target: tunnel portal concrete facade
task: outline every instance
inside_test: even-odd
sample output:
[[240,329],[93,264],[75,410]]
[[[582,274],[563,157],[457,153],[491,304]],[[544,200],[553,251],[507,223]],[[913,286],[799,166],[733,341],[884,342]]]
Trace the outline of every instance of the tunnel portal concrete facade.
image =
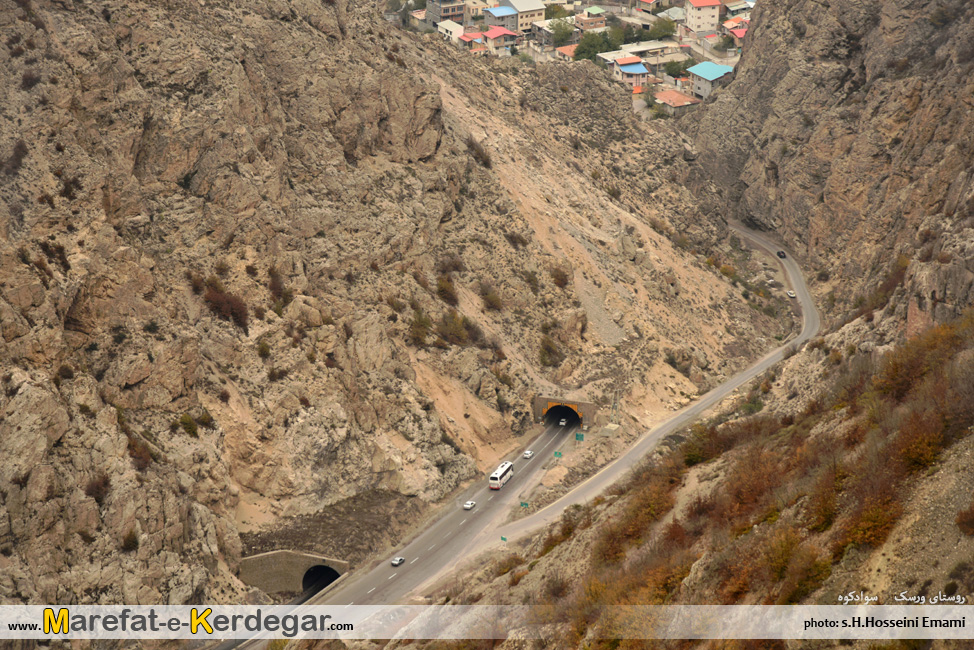
[[245,584],[256,587],[265,593],[300,592],[304,590],[303,582],[306,573],[315,566],[325,566],[335,570],[340,576],[349,572],[349,564],[343,561],[304,552],[288,550],[278,550],[259,554],[241,559],[238,576]]
[[569,408],[577,414],[580,420],[582,429],[586,431],[590,427],[596,424],[596,418],[598,411],[598,406],[593,403],[584,401],[566,399],[554,396],[538,395],[533,399],[533,415],[536,422],[542,422],[549,410],[557,406],[561,406]]

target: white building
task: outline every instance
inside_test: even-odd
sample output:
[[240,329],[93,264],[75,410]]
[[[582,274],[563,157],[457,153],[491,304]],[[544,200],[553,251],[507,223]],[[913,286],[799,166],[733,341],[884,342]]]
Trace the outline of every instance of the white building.
[[686,27],[696,35],[706,35],[716,31],[719,24],[719,15],[721,4],[720,0],[687,0],[686,4],[684,8],[686,12]]
[[445,20],[437,23],[437,31],[445,36],[449,40],[455,43],[459,43],[459,38],[464,32],[463,26],[451,20]]

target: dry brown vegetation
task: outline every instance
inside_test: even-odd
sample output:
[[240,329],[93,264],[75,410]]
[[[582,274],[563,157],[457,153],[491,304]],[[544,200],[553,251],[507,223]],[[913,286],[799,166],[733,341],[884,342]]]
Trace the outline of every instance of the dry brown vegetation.
[[[681,594],[681,584],[698,558],[706,556],[711,602],[797,603],[815,593],[850,547],[877,547],[885,541],[902,513],[910,477],[935,463],[945,448],[970,431],[974,421],[974,369],[957,358],[960,352],[974,348],[974,312],[951,323],[935,327],[901,345],[876,364],[867,355],[846,355],[832,371],[832,386],[806,404],[803,412],[789,419],[760,415],[729,421],[694,425],[686,442],[655,464],[641,468],[613,492],[623,497],[599,518],[592,515],[598,502],[573,514],[574,521],[599,526],[585,582],[574,587],[549,616],[564,625],[567,644],[574,647],[593,630],[605,629],[613,623],[605,615],[611,605],[689,602],[692,594]],[[673,508],[674,494],[688,467],[726,457],[719,485],[699,496],[663,526],[656,524]],[[539,558],[572,536],[577,527],[563,524],[543,541]],[[974,536],[974,505],[958,513],[955,521],[963,533]],[[838,446],[826,435],[808,436],[815,429],[842,429]]]

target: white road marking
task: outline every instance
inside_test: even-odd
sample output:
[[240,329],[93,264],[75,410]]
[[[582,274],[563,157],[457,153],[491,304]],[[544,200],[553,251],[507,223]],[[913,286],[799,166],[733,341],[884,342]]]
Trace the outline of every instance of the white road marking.
[[467,520],[465,519],[458,525],[462,526]]
[[368,594],[369,592],[369,594],[373,592],[376,588],[374,587],[367,592]]
[[546,444],[541,449],[538,453],[542,452],[545,449],[553,442],[556,440],[556,437],[552,437],[552,439]]
[[349,606],[354,605],[354,602],[352,602],[345,606],[346,609]]
[[488,501],[492,500],[493,496],[490,496],[488,499]]
[[416,558],[409,563],[411,564],[415,563],[418,559],[419,558]]
[[435,544],[431,546],[427,549],[429,550],[432,550],[436,545]]
[[387,579],[390,580],[396,576],[398,574],[396,573],[393,574]]

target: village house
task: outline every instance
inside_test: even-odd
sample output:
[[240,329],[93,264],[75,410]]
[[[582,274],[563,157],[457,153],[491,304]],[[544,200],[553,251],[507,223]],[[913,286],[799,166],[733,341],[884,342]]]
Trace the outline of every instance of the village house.
[[435,28],[441,21],[451,20],[457,23],[462,23],[464,14],[464,4],[462,0],[428,0],[426,10],[426,23]]
[[426,9],[422,9],[409,12],[408,25],[411,29],[422,30],[429,26],[426,23]]
[[483,20],[483,10],[497,6],[497,2],[491,2],[487,0],[464,0],[464,24],[468,25],[475,21]]
[[672,6],[673,0],[639,0],[636,4],[635,10],[648,13]]
[[532,34],[536,44],[540,47],[545,48],[554,45],[554,24],[560,20],[572,26],[572,32],[566,44],[577,44],[580,39],[581,31],[575,26],[576,16],[568,16],[570,17],[552,19],[534,22],[532,26]]
[[721,26],[722,33],[727,34],[733,29],[745,28],[746,29],[749,23],[749,19],[742,16],[735,16],[724,21]]
[[454,43],[459,43],[459,38],[464,32],[463,26],[451,20],[446,20],[438,23],[437,26],[437,32],[443,35],[448,40]]
[[554,52],[556,60],[569,62],[574,60],[575,51],[579,45],[574,44],[555,48]]
[[664,112],[669,115],[675,117],[679,116],[688,111],[692,106],[700,103],[699,99],[684,94],[676,90],[668,89],[654,93],[654,98]]
[[733,71],[732,67],[718,64],[708,61],[690,67],[687,71],[690,76],[693,94],[702,99],[707,99],[715,89],[729,82]]
[[485,18],[485,22],[488,27],[498,26],[513,31],[518,30],[518,13],[514,8],[506,6],[496,6],[498,7],[488,8],[483,11]]
[[544,20],[545,6],[540,0],[500,0],[502,6],[512,7],[517,13],[517,28],[513,30],[523,34],[531,31],[533,23]]
[[720,9],[722,5],[720,0],[687,0],[684,8],[686,12],[685,29],[693,33],[689,36],[695,38],[716,32],[719,25]]
[[679,25],[685,22],[686,18],[686,13],[683,7],[673,7],[657,14],[658,17],[671,20]]
[[743,27],[729,30],[729,34],[734,40],[735,47],[739,49],[743,47],[744,38],[747,32],[747,27]]
[[471,50],[472,51],[479,51],[486,52],[485,40],[482,32],[466,32],[459,37],[459,44],[463,47]]
[[745,0],[723,0],[724,10],[725,16],[732,17],[748,13],[753,5]]
[[482,33],[488,53],[497,56],[503,56],[510,55],[510,48],[518,43],[520,38],[519,34],[503,27],[495,26]]
[[643,64],[641,59],[637,56],[627,56],[616,59],[613,63],[612,74],[613,78],[626,84],[633,88],[645,86],[649,76],[649,72]]
[[605,10],[597,6],[584,9],[582,13],[575,16],[575,25],[584,32],[601,29],[607,27],[606,22]]

